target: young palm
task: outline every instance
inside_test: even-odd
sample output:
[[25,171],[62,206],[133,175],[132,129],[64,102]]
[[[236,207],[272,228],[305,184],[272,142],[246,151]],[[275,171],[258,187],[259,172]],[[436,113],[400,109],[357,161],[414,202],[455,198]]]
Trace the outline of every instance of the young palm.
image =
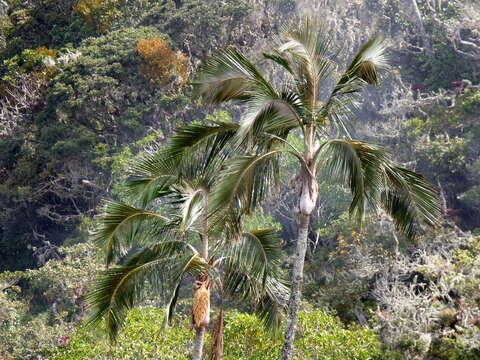
[[[210,292],[216,289],[223,294],[256,301],[258,311],[266,323],[274,328],[278,323],[279,310],[288,295],[288,289],[278,280],[280,251],[278,238],[273,230],[240,231],[242,225],[232,213],[220,212],[223,222],[221,228],[219,220],[210,222],[206,215],[210,194],[224,156],[213,156],[207,151],[196,151],[189,154],[177,153],[174,157],[160,151],[154,151],[137,160],[132,169],[128,186],[139,207],[108,200],[98,228],[94,237],[106,253],[107,265],[117,263],[98,277],[88,297],[91,310],[90,323],[97,323],[103,320],[110,336],[113,341],[124,321],[126,311],[142,300],[146,289],[157,291],[169,290],[172,295],[167,307],[164,321],[166,326],[173,314],[181,286],[185,284],[185,278],[195,278],[192,320],[196,331],[192,359],[202,359],[204,334],[210,318]],[[158,212],[158,200],[164,200],[164,205],[170,208],[167,217]],[[216,360],[221,358],[221,341],[217,341]]]
[[[367,210],[378,211],[381,207],[389,214],[399,230],[410,238],[414,236],[420,223],[435,225],[439,213],[436,192],[423,176],[399,166],[392,161],[384,148],[350,138],[348,130],[353,113],[363,90],[369,84],[379,86],[379,72],[387,67],[384,55],[385,47],[378,38],[371,39],[362,47],[342,73],[336,78],[338,53],[334,50],[326,29],[306,20],[281,35],[282,44],[271,54],[262,54],[282,71],[288,80],[277,86],[265,78],[257,67],[235,48],[230,48],[209,59],[200,72],[195,83],[196,89],[206,102],[211,104],[232,101],[245,105],[246,112],[239,124],[217,123],[208,126],[192,125],[177,135],[173,148],[180,152],[204,141],[216,149],[224,147],[241,154],[230,160],[224,168],[211,200],[212,214],[228,205],[241,211],[250,211],[263,199],[271,185],[278,181],[280,156],[291,156],[298,160],[299,168],[294,183],[298,196],[296,206],[299,222],[299,231],[294,262],[292,283],[282,356],[284,360],[291,358],[299,307],[310,216],[317,203],[319,178],[337,181],[347,186],[352,194],[350,213],[361,221]],[[299,149],[288,141],[288,135],[297,128],[303,140],[303,150]],[[339,138],[332,139],[332,134],[341,134]]]

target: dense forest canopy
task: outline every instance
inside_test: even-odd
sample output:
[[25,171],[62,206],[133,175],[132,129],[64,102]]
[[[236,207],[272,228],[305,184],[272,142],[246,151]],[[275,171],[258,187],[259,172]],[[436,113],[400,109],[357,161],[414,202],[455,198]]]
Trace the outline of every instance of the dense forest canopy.
[[[306,359],[480,359],[480,126],[480,4],[475,0],[201,0],[1,0],[0,11],[0,357],[7,359],[106,359],[169,358],[188,359],[195,332],[189,329],[190,308],[196,292],[192,287],[197,269],[192,267],[179,284],[190,286],[156,289],[149,278],[140,308],[125,313],[125,328],[118,333],[116,350],[111,350],[101,327],[91,331],[82,327],[91,310],[86,308],[93,278],[105,269],[104,253],[93,239],[102,222],[105,204],[122,204],[166,215],[185,240],[200,248],[195,236],[208,234],[212,255],[238,260],[238,269],[259,266],[240,258],[256,257],[254,250],[237,244],[237,255],[223,241],[236,232],[225,214],[225,228],[206,231],[196,223],[201,212],[193,197],[184,213],[178,207],[190,190],[207,177],[192,165],[175,171],[183,185],[170,187],[168,197],[151,203],[132,196],[132,181],[139,179],[133,165],[171,147],[181,130],[220,126],[234,130],[250,112],[252,104],[212,101],[197,83],[209,60],[227,50],[246,57],[271,84],[290,85],[282,53],[278,52],[284,30],[308,17],[318,22],[336,54],[330,75],[321,84],[318,99],[327,99],[341,75],[367,40],[382,37],[389,66],[379,73],[379,87],[367,85],[349,115],[348,131],[355,140],[379,145],[397,165],[422,174],[437,192],[441,220],[433,227],[415,223],[416,237],[404,235],[395,224],[395,214],[387,211],[367,212],[361,225],[349,212],[352,188],[318,175],[318,199],[307,223],[303,293],[293,357]],[[279,359],[285,325],[284,299],[278,301],[275,336],[265,326],[262,280],[251,286],[251,292],[227,287],[233,275],[220,260],[218,267],[218,285],[211,290],[212,317],[205,339],[205,353],[218,357],[218,318],[222,319],[224,359]],[[245,234],[256,234],[266,250],[279,246],[265,261],[262,274],[280,282],[291,279],[299,230],[296,208],[298,173],[296,160],[282,155],[276,165],[276,185],[254,199],[247,214],[236,212]],[[173,296],[178,314],[167,331],[162,333],[161,320]],[[301,130],[292,130],[284,140],[303,155],[305,135]],[[221,164],[209,181],[213,190],[226,166]],[[195,164],[205,164],[205,148],[195,148]],[[341,126],[326,135],[325,139],[344,137]],[[187,224],[179,220],[185,214],[198,216]],[[112,259],[120,258],[131,255],[123,247]],[[362,75],[370,85],[378,82],[367,72]],[[269,167],[263,167],[260,174],[269,177]],[[253,155],[249,142],[243,155]],[[271,233],[254,233],[259,229],[270,229]]]

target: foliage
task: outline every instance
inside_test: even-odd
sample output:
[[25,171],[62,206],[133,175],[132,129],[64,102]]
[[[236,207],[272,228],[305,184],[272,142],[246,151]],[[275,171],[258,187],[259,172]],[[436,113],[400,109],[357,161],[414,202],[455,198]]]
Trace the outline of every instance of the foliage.
[[[254,16],[252,4],[248,1],[242,0],[228,0],[218,3],[213,6],[207,1],[198,1],[188,0],[183,2],[183,6],[171,10],[170,15],[166,19],[161,11],[150,12],[144,21],[151,24],[162,22],[162,30],[170,35],[177,47],[190,56],[202,59],[213,50],[226,45],[232,42],[244,44],[252,44],[255,38],[252,33],[252,22],[250,17]],[[202,41],[197,39],[208,39],[208,41]]]
[[[222,170],[221,178],[213,194],[212,209],[215,214],[224,205],[248,214],[258,206],[279,180],[279,154],[291,156],[298,160],[296,176],[292,182],[295,190],[295,209],[292,213],[298,215],[299,229],[292,278],[292,285],[282,359],[291,359],[302,283],[310,217],[317,204],[319,179],[335,182],[349,188],[352,198],[349,208],[349,215],[361,223],[369,210],[376,214],[380,208],[388,214],[398,231],[410,239],[414,239],[422,223],[434,227],[438,222],[440,210],[435,190],[424,177],[395,163],[383,148],[363,141],[351,139],[349,131],[356,106],[367,84],[379,86],[381,73],[388,68],[385,56],[385,46],[378,37],[368,40],[346,65],[343,73],[335,74],[340,52],[327,34],[326,25],[307,18],[279,33],[280,45],[270,53],[262,53],[289,81],[270,81],[255,64],[234,47],[225,50],[205,63],[194,82],[196,93],[200,95],[206,104],[233,102],[245,105],[246,111],[232,137],[232,128],[222,123],[214,132],[210,126],[189,128],[178,141],[172,142],[175,151],[181,151],[206,138],[211,153],[224,146],[236,154]],[[286,139],[293,129],[303,132],[303,153]],[[325,89],[325,83],[335,83],[333,88]],[[231,139],[230,144],[222,145]]]
[[[346,54],[357,50],[358,43],[379,32],[386,37],[392,62],[397,70],[381,90],[369,89],[364,102],[357,104],[359,117],[353,126],[360,137],[389,145],[394,159],[422,171],[442,193],[442,210],[448,235],[439,243],[432,234],[423,238],[430,246],[393,236],[393,229],[382,212],[380,222],[366,218],[362,230],[348,218],[349,189],[320,178],[318,206],[312,214],[308,243],[304,293],[308,301],[322,308],[333,308],[344,323],[358,323],[363,317],[372,325],[380,325],[379,315],[389,315],[387,325],[397,329],[398,339],[382,327],[374,328],[388,352],[378,358],[399,360],[405,358],[478,359],[478,240],[467,241],[460,229],[480,233],[479,90],[480,63],[472,58],[476,48],[459,43],[459,37],[478,45],[478,6],[475,1],[446,1],[416,0],[433,50],[428,53],[419,48],[422,40],[406,5],[412,1],[388,0],[276,0],[272,1],[228,0],[164,0],[11,0],[0,2],[0,271],[33,268],[46,264],[45,270],[0,274],[0,359],[48,358],[53,347],[64,346],[84,307],[78,292],[96,270],[91,249],[84,252],[79,244],[70,256],[56,246],[85,243],[100,197],[108,196],[125,201],[129,192],[127,164],[146,148],[160,146],[175,127],[191,122],[195,124],[236,123],[246,108],[239,106],[222,108],[207,116],[189,96],[189,86],[180,86],[178,75],[159,76],[164,71],[171,71],[158,56],[160,49],[191,72],[209,55],[231,43],[256,62],[270,81],[289,84],[257,51],[277,44],[272,35],[305,14],[327,19],[329,39],[342,46]],[[243,219],[246,228],[269,227],[282,230],[283,271],[290,270],[292,248],[298,233],[294,211],[296,158],[279,157],[280,179],[278,190],[267,199],[265,206]],[[78,340],[77,358],[113,357],[106,342],[94,343],[102,334],[79,328],[84,337]],[[377,110],[382,98],[389,100],[392,83],[401,84],[407,94],[401,119],[380,116]],[[186,322],[179,321],[171,331],[179,335],[174,342],[185,354],[174,354],[166,343],[160,348],[175,357],[186,356],[189,345],[180,338],[192,339]],[[246,353],[266,345],[275,354],[275,343],[262,331],[255,335],[244,329],[255,349],[242,342]],[[136,336],[133,352],[142,356],[150,351],[160,358],[147,334]],[[453,302],[431,298],[440,284],[461,297],[463,311]],[[425,294],[426,304],[410,286],[414,274],[433,282]],[[302,131],[291,131],[286,140],[303,154],[304,142]],[[227,299],[223,305],[250,312],[255,310],[241,299]],[[385,305],[371,293],[381,288],[381,281],[398,296],[384,297]],[[241,313],[241,322],[257,329],[257,319]],[[134,310],[141,321],[127,324],[140,327],[152,320]],[[142,57],[136,46],[145,40],[150,56]],[[241,337],[231,333],[227,345],[233,349]],[[432,325],[420,334],[413,332],[427,319]],[[381,277],[401,266],[400,277]],[[84,272],[76,258],[82,259],[91,273]],[[466,79],[461,90],[451,82]],[[441,327],[462,320],[456,329]],[[127,359],[128,344],[119,344]],[[233,326],[237,314],[226,315]],[[389,130],[371,134],[379,126]],[[414,259],[423,251],[422,263]],[[336,65],[335,75],[344,70]],[[181,51],[186,58],[174,58]],[[437,255],[435,245],[444,252]],[[334,85],[326,81],[326,90]]]
[[161,38],[155,38],[151,39],[143,39],[138,42],[137,46],[137,50],[140,56],[146,61],[142,69],[142,73],[150,82],[165,85],[170,82],[173,77],[177,80],[173,81],[181,85],[181,84],[185,84],[188,79],[187,68],[187,59],[182,53],[171,50],[166,41]]
[[[477,325],[480,312],[478,304],[478,295],[474,294],[473,288],[478,288],[478,262],[477,258],[479,239],[466,234],[456,234],[451,230],[445,229],[428,235],[423,245],[416,249],[413,256],[409,257],[404,255],[390,260],[391,267],[387,273],[377,276],[372,293],[373,297],[380,303],[376,312],[377,328],[384,342],[391,350],[398,351],[413,359],[433,358],[447,359],[468,358],[480,350],[480,332]],[[419,312],[422,316],[418,317]]]
[[0,358],[8,360],[17,360],[32,359],[48,353],[48,348],[63,344],[62,336],[66,336],[73,328],[73,323],[83,316],[84,308],[84,298],[88,285],[98,268],[95,257],[93,244],[84,243],[67,248],[63,248],[57,255],[57,259],[51,260],[44,266],[37,270],[30,270],[11,273],[5,272],[0,275],[0,305]]
[[[109,348],[105,338],[98,333],[93,333],[81,328],[76,331],[65,346],[55,350],[52,360],[72,360],[89,358],[108,359],[112,356],[116,359],[156,358],[160,356],[164,359],[188,359],[188,351],[193,332],[189,331],[186,319],[177,323],[163,332],[161,324],[162,310],[148,308],[138,308],[129,312],[125,328],[120,335],[120,340],[115,347]],[[371,330],[358,328],[345,329],[336,318],[320,310],[312,310],[301,314],[299,339],[297,340],[298,352],[295,359],[350,360],[362,360],[375,359],[379,354],[379,344],[375,335]],[[228,312],[225,321],[225,347],[224,359],[229,360],[264,360],[277,359],[281,344],[280,340],[273,338],[266,332],[261,323],[255,316],[234,311]]]
[[[230,39],[237,39],[245,45],[257,42],[260,25],[253,16],[251,3],[229,0],[217,6],[197,1],[110,1],[30,0],[11,2],[2,22],[6,45],[0,55],[0,75],[4,80],[0,87],[12,94],[0,101],[0,109],[2,113],[0,146],[2,151],[0,197],[3,206],[0,221],[0,254],[3,259],[0,269],[20,269],[39,266],[28,246],[43,247],[43,236],[52,243],[59,245],[73,232],[83,216],[92,217],[100,197],[112,189],[112,159],[126,156],[125,145],[157,130],[167,134],[180,124],[202,119],[203,113],[186,96],[187,89],[178,86],[188,80],[186,76],[155,77],[154,84],[142,75],[149,62],[138,53],[136,46],[141,40],[160,39],[168,44],[168,54],[176,56],[178,47],[189,56],[188,66],[196,66],[200,60],[198,56],[226,43]],[[191,34],[204,38],[215,36],[215,41],[191,41]],[[186,59],[180,56],[178,66],[181,73],[185,70]],[[21,261],[11,261],[10,253],[16,253]],[[99,29],[97,25],[106,20],[108,29]],[[277,7],[276,3],[268,6],[270,15]],[[78,12],[83,7],[85,17]]]
[[54,350],[50,360],[77,360],[89,358],[106,359],[132,360],[141,358],[150,359],[156,358],[185,360],[189,359],[190,344],[193,340],[193,332],[188,330],[188,321],[185,319],[177,321],[175,325],[165,330],[162,326],[163,311],[153,308],[137,308],[129,312],[124,330],[120,335],[117,345],[112,347],[99,329],[94,332],[89,328],[79,328],[71,337],[65,345]]
[[[26,129],[19,139],[11,138],[1,139],[3,146],[10,149],[2,160],[2,167],[5,177],[0,194],[10,210],[4,210],[1,240],[6,246],[1,249],[22,248],[23,262],[17,262],[18,268],[35,267],[35,260],[28,256],[27,243],[39,247],[43,245],[41,239],[31,238],[31,227],[17,223],[17,212],[24,214],[36,225],[38,218],[43,218],[35,228],[36,233],[48,236],[48,241],[60,245],[65,237],[63,231],[71,232],[83,213],[92,212],[98,202],[99,195],[108,187],[114,162],[106,159],[118,159],[124,155],[123,143],[144,136],[147,128],[156,124],[157,131],[166,130],[173,126],[174,121],[168,121],[159,115],[163,111],[189,112],[189,107],[182,107],[184,98],[181,94],[165,96],[163,87],[152,87],[139,72],[143,61],[135,49],[139,40],[151,38],[167,38],[152,27],[115,31],[103,36],[85,40],[71,57],[68,52],[57,57],[55,67],[61,69],[48,88],[44,87],[46,93],[40,98],[34,112],[25,121]],[[18,72],[37,73],[43,69],[44,49],[37,51],[24,50],[22,54],[5,62],[6,76],[18,82]],[[21,236],[23,241],[8,241],[13,236]],[[14,268],[6,261],[4,267]]]
[[306,275],[307,281],[304,292],[310,303],[320,306],[334,309],[342,320],[347,323],[358,322],[358,313],[362,312],[366,319],[371,317],[369,310],[373,310],[374,301],[369,296],[373,280],[381,267],[378,263],[379,259],[390,259],[395,252],[409,244],[400,236],[400,245],[395,241],[399,238],[394,234],[394,229],[387,216],[375,219],[370,217],[366,219],[364,225],[360,227],[348,217],[347,212],[342,215],[322,228],[317,230],[318,244],[315,248],[309,262],[306,266]]
[[269,228],[273,229],[277,231],[281,231],[282,227],[281,223],[274,220],[272,215],[262,215],[258,213],[255,213],[245,216],[244,220],[244,225],[245,229],[250,230],[258,229],[263,228]]
[[119,11],[115,5],[122,1],[116,0],[105,1],[97,0],[80,0],[75,4],[74,11],[78,14],[84,19],[86,23],[94,27],[100,33],[104,33],[108,31],[112,25],[112,21],[115,16]]
[[429,114],[427,118],[416,118],[408,119],[405,124],[405,129],[410,138],[413,156],[417,161],[417,166],[425,171],[427,176],[440,183],[448,202],[447,216],[457,220],[462,227],[473,229],[480,226],[479,220],[480,214],[476,205],[479,201],[478,194],[478,159],[480,155],[480,133],[477,125],[480,108],[480,91],[467,90],[464,94],[458,95],[455,106],[449,108],[442,104],[428,106]]
[[425,84],[430,90],[436,90],[439,88],[450,89],[454,87],[452,82],[467,79],[475,83],[480,82],[480,69],[477,62],[458,51],[458,47],[455,31],[466,33],[470,31],[476,32],[474,28],[469,27],[468,21],[463,21],[462,7],[466,5],[466,9],[468,9],[468,2],[462,1],[449,1],[435,6],[436,11],[432,11],[432,6],[429,7],[429,1],[423,0],[418,2],[427,28],[432,42],[432,53],[419,53],[412,57],[412,60],[405,72],[407,76],[410,71],[414,69],[419,69],[423,74],[419,77],[423,79]]
[[62,1],[52,0],[41,0],[37,1],[14,1],[10,2],[10,9],[8,13],[8,21],[4,26],[4,31],[6,35],[6,46],[3,50],[1,56],[5,59],[13,56],[25,49],[34,49],[38,47],[59,48],[69,43],[73,44],[77,44],[83,39],[93,34],[92,29],[77,15],[72,10],[76,0],[66,0]]
[[337,318],[320,311],[300,313],[299,330],[298,338],[295,345],[298,349],[297,359],[323,359],[327,360],[342,359],[360,359],[365,360],[372,359],[379,355],[377,335],[372,330],[354,326],[345,330],[342,324]]
[[[77,60],[65,66],[61,75],[57,78],[53,87],[47,96],[46,114],[53,108],[57,108],[54,112],[60,121],[68,123],[74,121],[80,125],[88,126],[93,129],[103,130],[108,126],[114,126],[114,121],[127,109],[135,106],[137,101],[145,101],[151,97],[151,93],[139,74],[140,59],[135,50],[136,43],[142,39],[164,36],[153,28],[140,28],[136,29],[127,29],[111,32],[105,36],[85,40],[78,49],[81,55]],[[147,88],[142,91],[139,91],[145,84]],[[121,98],[122,102],[117,101]]]
[[[167,294],[170,298],[165,316],[165,325],[170,322],[187,279],[195,278],[195,290],[193,298],[192,314],[197,331],[202,330],[208,325],[210,317],[210,292],[217,292],[223,297],[239,298],[254,303],[266,324],[273,329],[277,328],[288,291],[280,278],[279,259],[280,253],[279,240],[273,229],[244,230],[239,219],[226,211],[221,218],[221,225],[217,220],[208,218],[208,206],[211,192],[217,180],[216,174],[223,165],[222,157],[214,158],[208,149],[171,155],[168,147],[147,152],[132,162],[127,183],[130,197],[126,203],[107,201],[104,212],[93,234],[95,240],[104,251],[107,265],[115,264],[97,278],[88,296],[91,311],[89,322],[94,325],[104,321],[106,329],[112,341],[116,340],[119,330],[124,326],[126,311],[141,303],[147,289],[157,296]],[[193,356],[199,359],[202,355],[201,346]],[[172,136],[171,143],[181,136],[181,132]],[[163,200],[163,207],[157,203]]]

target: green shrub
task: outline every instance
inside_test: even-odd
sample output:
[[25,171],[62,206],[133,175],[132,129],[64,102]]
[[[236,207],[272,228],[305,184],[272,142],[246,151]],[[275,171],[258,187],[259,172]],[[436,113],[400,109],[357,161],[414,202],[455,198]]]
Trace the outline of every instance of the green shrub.
[[[116,346],[110,347],[105,337],[99,329],[95,331],[83,328],[78,329],[65,346],[54,350],[51,360],[110,359],[122,360],[151,359],[188,359],[194,335],[185,317],[173,326],[162,332],[162,310],[151,308],[138,308],[131,311],[127,319],[125,327],[120,335]],[[345,328],[338,318],[319,310],[304,312],[300,315],[299,330],[297,337],[295,359],[300,360],[310,359],[327,360],[366,360],[376,358],[379,354],[379,344],[376,336],[372,330],[360,328]],[[231,310],[226,316],[224,331],[224,360],[278,360],[282,344],[281,336],[273,336],[266,331],[256,316]],[[210,350],[211,339],[207,338],[205,349]]]
[[271,337],[267,334],[256,316],[244,313],[236,312],[229,312],[226,317],[224,337],[224,360],[249,359],[274,360],[279,358],[281,346],[280,339]]
[[440,360],[475,360],[480,358],[480,348],[469,348],[463,343],[457,339],[445,338],[438,340],[434,342],[430,351],[429,354],[432,358]]
[[162,332],[163,311],[155,308],[138,308],[131,311],[127,318],[125,327],[119,337],[116,346],[110,346],[106,338],[99,328],[94,331],[89,328],[79,328],[75,334],[69,339],[66,345],[54,350],[50,360],[78,360],[89,359],[108,360],[112,359],[121,360],[154,359],[169,360],[167,359],[187,360],[193,337],[193,332],[189,330],[187,322],[184,318],[174,326]]
[[366,328],[356,327],[344,328],[339,319],[321,311],[312,311],[300,314],[299,330],[295,344],[298,352],[297,359],[340,360],[366,360],[374,358],[379,355],[378,342],[376,334],[371,330]]

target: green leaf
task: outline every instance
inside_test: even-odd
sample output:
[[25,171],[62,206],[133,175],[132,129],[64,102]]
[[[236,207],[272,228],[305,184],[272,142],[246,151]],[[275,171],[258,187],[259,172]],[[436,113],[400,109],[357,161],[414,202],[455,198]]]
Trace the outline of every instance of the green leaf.
[[157,288],[161,286],[167,286],[172,283],[178,284],[185,274],[197,275],[204,270],[205,264],[201,259],[197,251],[185,242],[175,241],[165,241],[154,246],[141,249],[126,259],[123,264],[110,268],[96,278],[91,290],[87,296],[87,301],[90,311],[90,315],[87,324],[92,325],[99,324],[102,318],[105,322],[105,326],[112,341],[116,339],[119,330],[124,324],[126,312],[141,300],[144,294],[144,288],[147,282]]
[[196,93],[202,96],[205,101],[212,104],[230,100],[247,100],[258,91],[274,94],[274,91],[268,82],[263,77],[254,64],[249,61],[246,57],[233,47],[230,47],[216,56],[209,58],[206,63],[201,68],[193,84]]
[[177,180],[178,176],[178,162],[166,152],[159,149],[154,149],[146,152],[144,155],[133,160],[128,173],[131,177],[127,182],[128,195],[139,198],[144,209],[147,204],[162,194],[162,191]]
[[242,156],[229,161],[222,172],[221,177],[213,192],[211,203],[212,212],[219,211],[221,208],[230,206],[235,199],[236,205],[239,206],[246,212],[253,210],[265,197],[269,189],[271,189],[278,179],[277,173],[278,169],[276,164],[278,155],[285,150],[275,150],[262,155]]
[[387,157],[387,153],[383,148],[360,141],[336,139],[328,141],[323,143],[315,155],[320,167],[319,171],[321,176],[328,180],[337,181],[348,186],[352,192],[353,198],[350,207],[350,214],[355,217],[361,222],[366,212],[369,204],[375,210],[378,205],[380,194],[377,192],[383,187],[384,171],[384,167]]
[[386,168],[386,185],[381,197],[381,202],[383,207],[392,218],[397,228],[410,239],[414,238],[417,231],[417,227],[418,223],[424,223],[430,226],[435,226],[439,224],[440,214],[441,214],[437,192],[424,176],[407,169],[392,165]]
[[147,224],[156,229],[160,228],[164,229],[168,228],[171,223],[169,219],[161,215],[151,211],[135,208],[125,204],[113,201],[105,201],[105,205],[103,213],[100,218],[100,225],[92,232],[93,240],[104,250],[107,264],[111,263],[121,256],[125,255],[129,247],[136,242],[141,244],[141,240],[140,232],[141,228],[145,228]]

